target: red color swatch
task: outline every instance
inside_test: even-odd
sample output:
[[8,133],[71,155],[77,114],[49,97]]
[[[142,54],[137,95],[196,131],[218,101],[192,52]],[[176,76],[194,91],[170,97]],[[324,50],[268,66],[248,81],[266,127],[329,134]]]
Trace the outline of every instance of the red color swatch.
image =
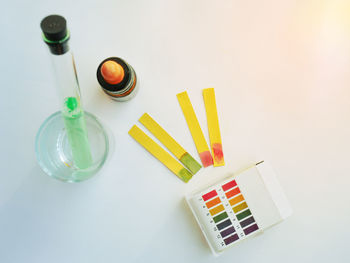
[[227,183],[222,186],[222,188],[225,192],[226,191],[236,186],[237,184],[235,180],[232,181]]
[[203,200],[206,201],[209,199],[210,199],[215,196],[217,195],[217,194],[216,190],[213,190],[207,193],[202,196]]

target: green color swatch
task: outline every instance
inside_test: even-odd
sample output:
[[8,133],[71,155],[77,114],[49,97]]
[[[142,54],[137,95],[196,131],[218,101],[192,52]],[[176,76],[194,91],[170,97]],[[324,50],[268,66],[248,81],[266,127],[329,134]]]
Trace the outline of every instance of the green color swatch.
[[249,209],[245,210],[245,211],[241,213],[236,215],[236,216],[239,221],[244,218],[250,215],[251,215],[251,211]]
[[218,215],[213,218],[214,222],[216,223],[228,217],[227,213],[225,212],[222,213]]

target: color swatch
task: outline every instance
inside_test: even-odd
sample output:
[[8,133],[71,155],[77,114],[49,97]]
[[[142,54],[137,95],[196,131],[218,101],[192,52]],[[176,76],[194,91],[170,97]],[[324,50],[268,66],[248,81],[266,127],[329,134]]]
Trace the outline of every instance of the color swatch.
[[203,89],[203,97],[205,105],[207,119],[209,135],[211,147],[213,158],[214,166],[222,166],[225,164],[224,159],[222,147],[222,143],[220,131],[219,124],[215,94],[214,88]]
[[181,179],[185,182],[188,182],[192,178],[192,174],[182,165],[167,152],[155,142],[139,128],[135,124],[129,131],[129,135],[131,136],[156,158],[160,161],[170,170]]
[[195,144],[200,157],[202,163],[205,168],[213,164],[213,160],[204,136],[193,108],[189,98],[187,92],[183,92],[178,94],[177,95],[178,101],[185,117],[188,126]]
[[149,115],[150,114],[144,113],[139,120],[164,146],[173,154],[174,154],[177,159],[188,169],[189,169],[192,174],[194,174],[198,172],[202,166],[180,145]]

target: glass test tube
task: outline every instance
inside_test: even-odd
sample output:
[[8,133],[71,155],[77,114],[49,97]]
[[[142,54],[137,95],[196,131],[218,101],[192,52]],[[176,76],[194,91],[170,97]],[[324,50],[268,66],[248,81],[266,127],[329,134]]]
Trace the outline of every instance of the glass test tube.
[[52,15],[42,19],[41,26],[43,33],[43,38],[45,42],[49,47],[53,64],[58,92],[60,99],[60,105],[68,140],[72,153],[73,162],[76,167],[80,169],[84,169],[89,168],[92,164],[92,157],[86,126],[83,109],[81,105],[80,90],[73,56],[69,49],[68,42],[70,36],[66,26],[66,21],[62,16]]

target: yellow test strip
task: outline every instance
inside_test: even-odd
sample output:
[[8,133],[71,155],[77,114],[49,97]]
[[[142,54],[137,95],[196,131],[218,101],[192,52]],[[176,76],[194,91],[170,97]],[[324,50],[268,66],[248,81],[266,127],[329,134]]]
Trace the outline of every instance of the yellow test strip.
[[212,157],[210,153],[209,148],[205,140],[205,138],[199,124],[198,120],[196,116],[189,98],[187,92],[183,92],[178,94],[177,93],[177,97],[185,118],[190,131],[198,152],[200,156],[203,166],[206,167],[213,164],[213,162]]
[[128,134],[132,137],[148,151],[161,162],[170,170],[186,183],[191,179],[192,175],[188,170],[177,161],[167,152],[155,142],[139,128],[135,125],[129,130]]
[[222,166],[225,164],[224,159],[222,148],[222,143],[220,131],[218,118],[216,101],[214,88],[203,89],[203,97],[205,105],[207,119],[209,135],[214,164],[214,166]]
[[194,174],[200,170],[201,166],[191,155],[168,134],[148,113],[144,113],[139,120],[164,146],[172,153],[173,153],[180,162],[188,169]]
[[139,120],[156,138],[164,144],[164,146],[168,148],[177,158],[181,158],[186,152],[165,130],[149,115],[150,114],[144,113]]

